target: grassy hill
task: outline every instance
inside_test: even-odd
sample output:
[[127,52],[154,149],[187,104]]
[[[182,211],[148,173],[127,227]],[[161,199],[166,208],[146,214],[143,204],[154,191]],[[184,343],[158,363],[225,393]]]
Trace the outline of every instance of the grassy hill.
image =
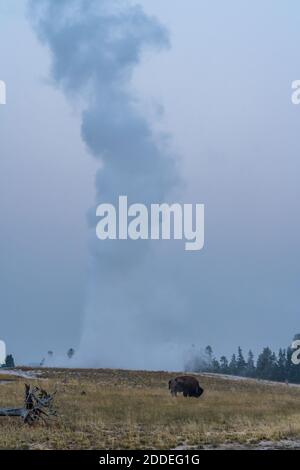
[[168,380],[177,375],[163,372],[152,372],[109,370],[81,370],[43,369],[38,379],[32,379],[0,375],[0,381],[5,380],[0,386],[0,406],[23,406],[24,382],[36,384],[52,392],[57,387],[56,402],[59,416],[47,425],[40,424],[30,427],[23,425],[18,418],[0,418],[0,449],[18,448],[23,449],[160,449],[194,446],[198,448],[209,445],[218,446],[225,443],[253,445],[262,440],[279,441],[283,439],[297,439],[300,435],[300,388],[281,384],[270,384],[249,380],[237,380],[215,376],[199,375],[199,380],[205,391],[201,399],[181,397],[171,398],[168,389]]

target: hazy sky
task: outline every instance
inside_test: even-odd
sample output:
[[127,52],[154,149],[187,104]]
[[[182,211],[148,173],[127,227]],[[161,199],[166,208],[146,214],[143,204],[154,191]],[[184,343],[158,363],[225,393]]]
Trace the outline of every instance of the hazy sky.
[[[147,117],[155,133],[166,131],[169,135],[169,144],[179,161],[181,178],[184,182],[184,201],[206,204],[206,246],[201,253],[184,253],[172,262],[174,276],[186,300],[169,335],[166,312],[161,317],[161,342],[172,340],[182,351],[192,344],[203,346],[210,343],[218,354],[231,353],[239,345],[256,350],[267,344],[275,348],[287,345],[298,328],[299,309],[300,249],[299,241],[300,107],[291,104],[291,81],[300,78],[299,39],[300,2],[258,1],[139,0],[149,14],[154,14],[169,31],[171,47],[160,52],[146,51],[130,85],[140,99],[138,106]],[[0,106],[0,288],[1,336],[19,362],[39,361],[49,348],[63,354],[70,346],[78,347],[85,309],[89,260],[87,211],[95,202],[96,194],[94,182],[99,163],[94,161],[81,139],[80,105],[75,106],[66,100],[62,92],[51,85],[49,80],[50,54],[38,41],[26,16],[26,0],[0,0],[0,79],[7,83],[7,106]]]

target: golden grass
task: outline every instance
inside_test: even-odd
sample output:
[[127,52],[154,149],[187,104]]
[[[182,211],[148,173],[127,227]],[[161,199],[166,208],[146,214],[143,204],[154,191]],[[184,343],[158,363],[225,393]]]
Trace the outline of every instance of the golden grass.
[[[300,437],[300,388],[283,385],[269,385],[252,381],[235,381],[216,377],[200,376],[200,382],[206,391],[200,399],[179,397],[171,398],[167,386],[168,381],[174,374],[159,372],[140,372],[109,370],[60,370],[44,370],[41,380],[29,380],[34,384],[38,384],[50,391],[58,388],[56,399],[59,418],[47,425],[39,424],[32,427],[25,426],[18,418],[0,418],[0,449],[167,449],[182,445],[198,446],[228,442],[250,443],[265,440],[276,440]],[[10,383],[0,384],[0,406],[22,406],[24,383],[30,381],[24,379],[11,380],[9,375]]]
[[9,382],[19,380],[20,378],[16,376],[0,371],[0,383],[3,382]]

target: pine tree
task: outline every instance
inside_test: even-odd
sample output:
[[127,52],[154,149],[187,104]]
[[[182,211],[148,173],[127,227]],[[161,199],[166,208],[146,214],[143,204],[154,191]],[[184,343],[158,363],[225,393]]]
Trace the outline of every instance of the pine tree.
[[257,362],[257,377],[263,379],[269,380],[273,380],[276,366],[276,355],[270,350],[271,349],[267,347],[263,349],[263,351],[259,356]]
[[238,347],[237,365],[237,374],[242,376],[245,375],[246,363],[244,359],[243,354],[241,347]]
[[272,366],[271,380],[277,381],[279,380],[278,375],[279,377],[278,360],[275,352],[273,352],[271,356]]
[[205,352],[208,358],[210,358],[212,360],[213,355],[213,351],[211,346],[208,345],[205,349]]
[[212,371],[215,373],[219,373],[220,371],[220,365],[217,359],[213,358],[212,363]]
[[11,355],[7,355],[6,358],[5,363],[5,367],[12,369],[15,368],[15,364],[13,356],[10,354]]
[[205,353],[207,364],[207,369],[210,370],[212,369],[213,364],[213,352],[212,347],[208,345],[205,349]]
[[280,348],[278,353],[277,366],[277,379],[275,380],[281,381],[285,381],[287,378],[287,363],[286,352],[284,349]]
[[252,351],[250,350],[249,349],[248,356],[248,357],[246,365],[246,375],[249,377],[255,377],[256,373],[256,371],[254,359],[254,355]]
[[74,355],[75,354],[75,350],[72,348],[70,348],[67,353],[68,358],[71,359]]
[[237,361],[236,356],[237,355],[233,354],[229,365],[229,374],[234,375],[238,374],[237,373]]
[[288,380],[288,382],[295,383],[300,383],[300,366],[295,364],[292,361],[292,357],[293,351],[290,346],[287,348],[286,357],[286,380]]
[[229,366],[228,359],[224,356],[223,355],[220,359],[220,369],[221,373],[226,374],[230,373],[229,372]]

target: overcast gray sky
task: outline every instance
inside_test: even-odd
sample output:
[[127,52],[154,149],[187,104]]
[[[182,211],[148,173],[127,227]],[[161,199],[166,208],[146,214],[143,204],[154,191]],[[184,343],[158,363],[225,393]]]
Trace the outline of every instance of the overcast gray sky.
[[[300,107],[291,104],[291,82],[300,77],[299,39],[299,3],[274,1],[202,0],[138,0],[149,14],[154,14],[169,31],[171,47],[160,52],[147,51],[135,71],[131,86],[139,98],[139,107],[150,122],[154,133],[165,130],[169,135],[169,144],[179,161],[181,178],[184,182],[184,201],[206,204],[206,246],[201,253],[183,253],[174,261],[174,276],[181,287],[185,301],[178,322],[173,322],[172,333],[168,334],[168,315],[164,311],[160,320],[153,320],[165,332],[158,336],[161,342],[172,341],[182,352],[191,344],[202,346],[210,343],[218,354],[231,353],[239,345],[257,350],[266,345],[276,348],[287,345],[299,328],[299,283],[300,275],[299,241]],[[51,59],[48,49],[40,44],[27,17],[25,0],[0,0],[0,79],[7,83],[7,106],[0,106],[0,288],[1,336],[20,363],[40,360],[49,348],[61,353],[79,344],[87,299],[89,260],[87,211],[94,204],[96,196],[94,181],[99,164],[89,154],[81,138],[80,105],[68,102],[62,92],[51,85],[49,71]]]

